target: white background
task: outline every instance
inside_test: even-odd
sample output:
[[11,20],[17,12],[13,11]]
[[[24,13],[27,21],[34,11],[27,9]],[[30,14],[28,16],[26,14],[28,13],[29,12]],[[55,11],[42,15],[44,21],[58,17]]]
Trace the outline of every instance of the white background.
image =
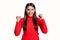
[[39,36],[41,40],[60,40],[59,36],[60,38],[60,17],[59,19],[60,15],[60,1],[58,0],[0,0],[0,40],[21,40],[23,32],[23,30],[21,30],[21,34],[20,35],[16,37],[14,34],[14,30],[16,21],[16,16],[20,16],[23,17],[24,15],[24,9],[26,4],[30,2],[34,3],[36,7],[37,15],[41,13],[42,13],[47,25],[48,29],[48,33],[47,34],[43,34],[40,30],[39,28]]

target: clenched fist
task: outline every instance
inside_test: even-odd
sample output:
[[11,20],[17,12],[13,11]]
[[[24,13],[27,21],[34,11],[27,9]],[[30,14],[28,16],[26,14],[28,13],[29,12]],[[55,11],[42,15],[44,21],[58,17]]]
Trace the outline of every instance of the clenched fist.
[[39,18],[43,19],[43,14],[39,14],[39,16],[38,14]]
[[18,23],[21,18],[21,16],[16,16],[16,20]]

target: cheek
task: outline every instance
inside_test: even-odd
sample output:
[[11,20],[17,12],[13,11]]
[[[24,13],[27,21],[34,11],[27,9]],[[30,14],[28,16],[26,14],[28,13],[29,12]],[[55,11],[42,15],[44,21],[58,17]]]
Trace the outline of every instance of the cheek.
[[31,11],[32,14],[34,14],[34,11]]
[[29,11],[25,11],[27,12],[27,15],[29,15]]
[[25,11],[28,13],[29,13],[29,11]]

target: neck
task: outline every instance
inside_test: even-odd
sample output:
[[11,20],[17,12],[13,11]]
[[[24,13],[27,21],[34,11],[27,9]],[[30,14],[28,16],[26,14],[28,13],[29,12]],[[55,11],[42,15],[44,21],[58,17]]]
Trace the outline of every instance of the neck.
[[32,18],[34,16],[29,16],[27,17]]

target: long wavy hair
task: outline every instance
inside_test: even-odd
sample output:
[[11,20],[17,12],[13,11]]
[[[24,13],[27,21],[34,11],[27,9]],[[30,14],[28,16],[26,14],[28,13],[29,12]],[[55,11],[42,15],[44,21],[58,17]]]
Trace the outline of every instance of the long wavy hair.
[[[24,18],[23,27],[23,31],[26,31],[27,27],[26,29],[27,22],[27,18],[28,16],[26,10],[28,6],[31,6],[36,10],[35,5],[32,3],[27,3],[25,7]],[[36,20],[37,16],[36,15],[36,11],[35,11],[33,15],[33,22],[35,26],[34,29],[37,30],[38,30],[38,25]]]

